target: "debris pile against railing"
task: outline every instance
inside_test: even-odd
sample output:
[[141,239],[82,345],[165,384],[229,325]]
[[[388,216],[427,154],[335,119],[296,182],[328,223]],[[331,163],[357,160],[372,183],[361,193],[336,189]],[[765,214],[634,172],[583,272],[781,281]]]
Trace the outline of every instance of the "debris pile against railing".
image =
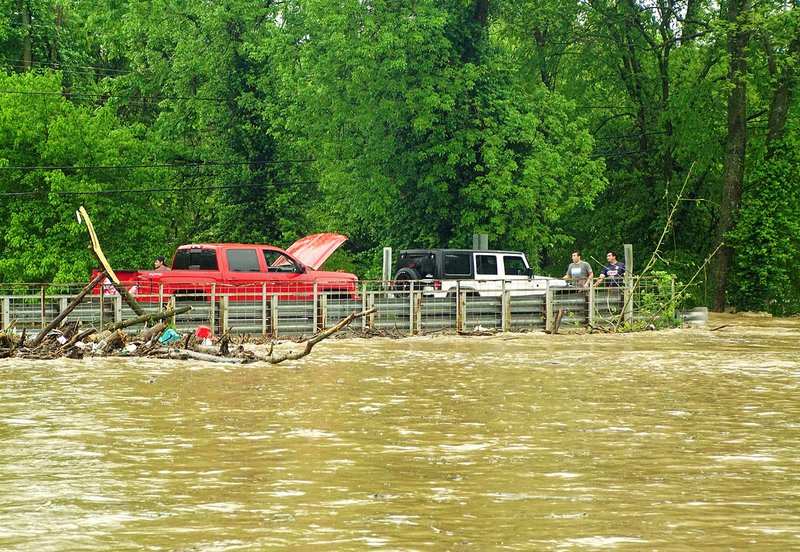
[[[65,358],[79,359],[88,356],[121,356],[150,357],[240,364],[252,362],[265,362],[275,364],[289,360],[295,360],[308,355],[316,344],[341,330],[354,320],[374,313],[374,309],[361,312],[353,312],[331,327],[320,330],[309,338],[293,344],[289,349],[277,351],[271,343],[266,356],[247,349],[240,344],[234,344],[228,331],[216,339],[208,326],[199,326],[195,332],[181,335],[163,321],[191,311],[191,305],[175,308],[170,304],[159,312],[142,314],[127,320],[109,323],[100,331],[94,326],[85,327],[80,320],[65,322],[67,318],[91,291],[106,275],[102,272],[87,286],[48,324],[33,336],[28,336],[26,327],[22,327],[21,333],[16,333],[17,319],[10,320],[0,328],[0,359],[9,357],[42,359]],[[153,324],[137,334],[131,336],[123,329],[142,324]]]
[[354,312],[365,313],[347,327],[346,335],[352,337],[398,337],[441,333],[482,334],[503,331],[542,331],[552,333],[575,331],[624,331],[675,326],[691,321],[676,309],[672,282],[661,278],[641,278],[635,287],[593,287],[585,290],[568,287],[524,288],[497,282],[495,287],[478,292],[468,288],[451,290],[397,289],[392,282],[360,281],[356,292],[345,296],[318,290],[309,291],[284,284],[278,291],[263,284],[228,286],[216,284],[190,297],[158,288],[144,295],[140,290],[134,297],[147,309],[139,316],[123,295],[106,293],[102,282],[75,304],[85,286],[70,284],[0,284],[0,330],[13,326],[16,332],[26,329],[28,334],[46,335],[60,324],[78,321],[99,331],[122,329],[135,332],[137,325],[152,325],[162,320],[172,329],[184,335],[194,332],[199,326],[208,326],[213,334],[242,336],[246,339],[293,339],[314,334],[334,325]]
[[280,351],[276,350],[273,342],[269,346],[266,355],[255,352],[233,342],[230,333],[218,337],[201,337],[201,332],[189,333],[183,336],[160,322],[134,335],[130,335],[120,329],[97,332],[94,328],[82,329],[80,322],[71,322],[51,330],[42,338],[43,332],[32,339],[27,339],[25,329],[18,336],[13,330],[13,326],[0,332],[0,358],[12,357],[35,359],[48,359],[61,358],[80,359],[86,357],[112,356],[149,357],[183,360],[193,359],[208,362],[239,364],[255,362],[279,363],[289,360],[296,360],[308,355],[316,344],[341,330],[354,320],[372,313],[368,312],[354,312],[337,324],[301,341],[292,343]]

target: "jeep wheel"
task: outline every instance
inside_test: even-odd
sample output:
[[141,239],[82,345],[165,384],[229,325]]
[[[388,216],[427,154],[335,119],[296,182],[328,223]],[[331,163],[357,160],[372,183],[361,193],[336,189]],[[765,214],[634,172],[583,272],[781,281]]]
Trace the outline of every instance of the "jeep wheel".
[[398,291],[408,291],[412,289],[420,289],[422,285],[418,282],[412,282],[419,280],[422,278],[418,270],[414,268],[407,267],[398,271],[394,278],[394,288]]

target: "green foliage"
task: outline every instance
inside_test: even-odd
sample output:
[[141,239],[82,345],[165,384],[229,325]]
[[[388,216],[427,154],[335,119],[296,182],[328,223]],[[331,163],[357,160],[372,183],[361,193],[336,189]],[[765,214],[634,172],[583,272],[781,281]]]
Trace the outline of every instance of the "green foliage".
[[561,218],[578,204],[589,204],[603,184],[601,161],[590,159],[593,142],[569,103],[539,86],[528,91],[519,84],[502,47],[475,33],[469,22],[470,9],[462,5],[450,6],[430,1],[407,7],[350,2],[345,7],[322,1],[306,3],[303,13],[287,21],[288,31],[298,38],[297,57],[288,61],[301,113],[293,130],[313,142],[324,190],[333,201],[329,215],[370,250],[384,246],[467,246],[476,232],[487,233],[493,246],[524,249],[537,258],[540,250],[564,238]]
[[737,253],[737,269],[731,282],[734,303],[742,310],[764,311],[784,315],[800,312],[800,279],[797,272],[797,256],[800,249],[800,202],[796,201],[800,193],[797,176],[800,169],[800,143],[795,135],[775,145],[775,154],[761,166],[752,179],[737,228],[729,237]]
[[[95,109],[77,106],[57,94],[62,85],[58,74],[0,76],[0,88],[7,90],[52,92],[56,95],[36,95],[33,100],[23,95],[0,95],[0,158],[7,167],[45,166],[59,169],[31,170],[25,169],[7,170],[0,173],[0,192],[9,194],[2,215],[2,257],[0,261],[0,274],[4,281],[72,282],[85,280],[96,263],[88,251],[85,229],[77,225],[75,210],[83,203],[95,217],[97,229],[107,243],[113,244],[108,253],[110,261],[117,267],[126,267],[130,263],[145,263],[161,246],[170,227],[157,220],[153,223],[153,203],[148,195],[135,192],[147,181],[134,172],[69,167],[94,167],[140,163],[146,156],[145,146],[140,138],[141,128],[123,126],[108,108]],[[81,196],[79,192],[99,192],[128,189],[125,194],[92,195]]]
[[[94,264],[73,211],[83,203],[92,215],[112,264],[121,268],[150,266],[153,255],[170,255],[177,244],[193,241],[271,242],[282,246],[318,230],[347,233],[352,240],[327,266],[354,271],[364,278],[379,278],[382,246],[470,246],[473,232],[489,234],[491,247],[525,250],[538,271],[560,276],[575,245],[598,270],[606,249],[632,242],[637,258],[647,258],[666,224],[672,229],[659,255],[663,268],[686,282],[714,249],[721,204],[729,75],[727,3],[695,2],[651,6],[641,2],[521,0],[499,3],[447,0],[400,3],[385,0],[187,1],[0,0],[0,167],[59,167],[0,171],[0,281],[85,280]],[[800,311],[800,286],[791,262],[798,256],[797,122],[798,10],[784,2],[755,4],[743,26],[753,34],[747,50],[747,176],[737,228],[727,239],[736,249],[730,298],[738,308],[788,313]],[[705,302],[703,281],[689,300]],[[678,211],[669,219],[672,204],[680,198]]]

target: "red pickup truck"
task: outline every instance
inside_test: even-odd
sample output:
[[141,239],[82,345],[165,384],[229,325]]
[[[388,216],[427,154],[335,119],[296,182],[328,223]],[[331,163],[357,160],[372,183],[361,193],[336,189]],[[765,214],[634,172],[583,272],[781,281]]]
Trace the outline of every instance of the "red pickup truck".
[[[280,299],[309,300],[314,292],[325,293],[340,298],[356,297],[358,277],[349,273],[318,270],[324,262],[347,238],[338,234],[323,233],[303,237],[285,250],[269,245],[227,244],[194,244],[180,246],[175,253],[170,270],[121,271],[117,273],[121,283],[130,289],[139,301],[158,301],[165,296],[175,295],[177,299],[210,299],[212,294],[228,294],[232,300],[257,300],[265,292],[269,295],[278,295]],[[107,284],[103,290],[110,292]]]

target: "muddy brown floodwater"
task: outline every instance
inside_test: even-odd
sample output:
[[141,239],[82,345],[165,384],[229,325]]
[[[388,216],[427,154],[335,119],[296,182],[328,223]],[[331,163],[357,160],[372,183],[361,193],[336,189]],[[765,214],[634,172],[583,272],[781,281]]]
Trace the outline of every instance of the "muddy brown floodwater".
[[71,361],[0,360],[0,549],[17,551],[170,550],[217,551],[284,549],[307,550],[798,550],[800,541],[800,321],[740,316],[713,316],[706,328],[614,335],[503,334],[487,337],[440,337],[327,341],[296,364],[224,367],[203,363],[126,359]]

